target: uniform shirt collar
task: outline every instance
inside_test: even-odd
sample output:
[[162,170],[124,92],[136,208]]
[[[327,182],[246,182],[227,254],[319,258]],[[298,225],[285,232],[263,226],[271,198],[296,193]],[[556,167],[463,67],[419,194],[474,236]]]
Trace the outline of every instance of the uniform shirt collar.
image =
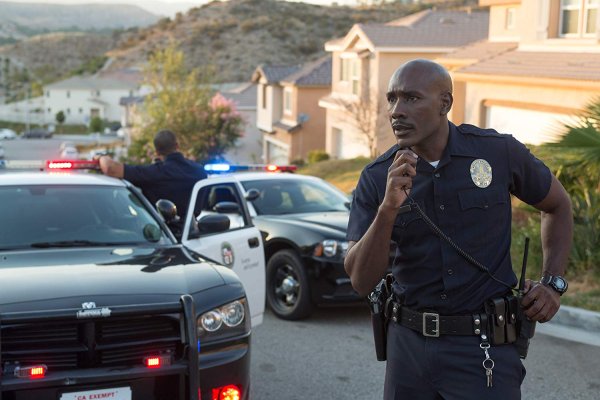
[[464,157],[474,157],[476,156],[471,145],[466,139],[464,134],[460,132],[456,125],[449,121],[449,131],[448,142],[442,156],[437,168],[438,169],[451,162],[451,157],[455,156]]

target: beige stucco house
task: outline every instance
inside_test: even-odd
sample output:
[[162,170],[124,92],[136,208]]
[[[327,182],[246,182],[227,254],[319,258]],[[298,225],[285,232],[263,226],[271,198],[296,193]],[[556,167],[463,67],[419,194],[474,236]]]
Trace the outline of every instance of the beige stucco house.
[[488,38],[488,13],[479,11],[445,11],[427,10],[384,24],[355,24],[344,37],[330,41],[325,44],[325,50],[332,53],[332,78],[331,91],[318,102],[326,111],[326,151],[334,158],[348,158],[381,154],[395,142],[385,115],[385,95],[390,77],[395,69],[403,63],[414,58],[436,59],[461,47]]
[[451,119],[456,123],[466,122],[512,134],[525,143],[537,144],[553,140],[557,134],[564,132],[563,124],[573,120],[573,116],[579,114],[591,100],[600,97],[600,17],[598,11],[600,0],[480,0],[480,5],[489,6],[490,14],[489,35],[487,40],[463,48],[437,59],[451,70],[455,84],[455,104]]
[[328,56],[304,65],[288,66],[276,66],[262,65],[256,68],[251,80],[257,84],[257,127],[263,132],[263,160],[268,163],[286,164],[299,159],[305,160],[310,150],[325,150],[325,111],[318,106],[318,100],[329,92],[331,81],[331,57]]

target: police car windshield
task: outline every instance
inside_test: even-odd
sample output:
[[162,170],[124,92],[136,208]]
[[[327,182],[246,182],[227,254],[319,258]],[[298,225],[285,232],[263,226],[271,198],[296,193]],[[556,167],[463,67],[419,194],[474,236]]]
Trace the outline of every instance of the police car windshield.
[[163,244],[171,243],[167,235],[160,227],[158,222],[134,193],[124,187],[71,185],[24,185],[0,187],[0,246],[2,250],[29,248],[74,247],[85,247],[129,245],[154,243]]
[[258,215],[280,215],[284,214],[347,211],[348,197],[342,192],[323,181],[297,178],[298,179],[272,179],[245,181],[241,182],[245,190],[256,189],[260,192],[260,197],[256,199],[252,203]]

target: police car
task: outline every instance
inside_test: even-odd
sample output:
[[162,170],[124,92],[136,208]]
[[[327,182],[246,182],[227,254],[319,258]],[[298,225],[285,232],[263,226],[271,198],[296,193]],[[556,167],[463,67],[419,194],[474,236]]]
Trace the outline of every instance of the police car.
[[[345,238],[349,215],[350,200],[347,195],[320,178],[294,173],[276,173],[295,171],[294,166],[236,166],[225,164],[209,164],[204,167],[212,176],[203,182],[203,187],[212,187],[211,192],[218,194],[220,201],[236,202],[238,198],[227,192],[229,187],[249,194],[247,206],[254,225],[261,231],[266,259],[266,285],[267,303],[279,318],[294,320],[308,316],[316,305],[328,303],[353,302],[361,299],[351,286],[350,280],[344,270],[343,264],[348,245]],[[235,214],[230,214],[232,224],[238,223]]]
[[[73,167],[94,167],[88,161],[63,161],[47,163],[44,172],[0,172],[0,396],[5,399],[45,399],[64,400],[109,398],[116,400],[157,399],[165,400],[196,399],[249,399],[250,365],[251,305],[238,275],[215,260],[233,264],[237,259],[251,271],[249,257],[238,251],[228,252],[228,245],[237,246],[238,235],[223,231],[225,216],[212,216],[200,220],[189,238],[196,245],[194,249],[180,244],[159,214],[137,189],[127,182],[95,174],[66,172]],[[259,307],[254,308],[255,326],[263,317]],[[0,168],[10,166],[11,162],[0,162]],[[14,162],[12,167],[23,168],[23,163]]]

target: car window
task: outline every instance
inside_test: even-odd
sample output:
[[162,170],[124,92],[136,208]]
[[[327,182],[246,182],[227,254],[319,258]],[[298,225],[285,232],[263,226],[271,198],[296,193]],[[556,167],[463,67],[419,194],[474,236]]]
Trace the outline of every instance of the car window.
[[4,249],[28,247],[41,248],[59,245],[66,247],[73,246],[92,246],[110,243],[115,245],[122,244],[170,243],[168,236],[160,227],[158,222],[136,195],[125,187],[93,186],[24,185],[16,187],[0,187],[0,222],[0,248]]
[[276,215],[298,213],[342,211],[348,211],[346,204],[349,200],[344,193],[329,185],[325,181],[298,178],[300,179],[270,179],[245,181],[241,183],[245,190],[255,189],[260,192],[260,197],[256,199],[252,203],[258,215]]
[[[242,203],[240,200],[238,192],[234,184],[227,183],[204,186],[199,190],[194,213],[198,221],[203,217],[208,215],[221,214],[226,215],[230,221],[229,230],[247,227],[250,222],[245,220],[244,214],[242,208]],[[225,203],[231,203],[236,204],[239,208],[237,211],[233,209],[227,210],[219,209],[219,203],[221,206]]]

